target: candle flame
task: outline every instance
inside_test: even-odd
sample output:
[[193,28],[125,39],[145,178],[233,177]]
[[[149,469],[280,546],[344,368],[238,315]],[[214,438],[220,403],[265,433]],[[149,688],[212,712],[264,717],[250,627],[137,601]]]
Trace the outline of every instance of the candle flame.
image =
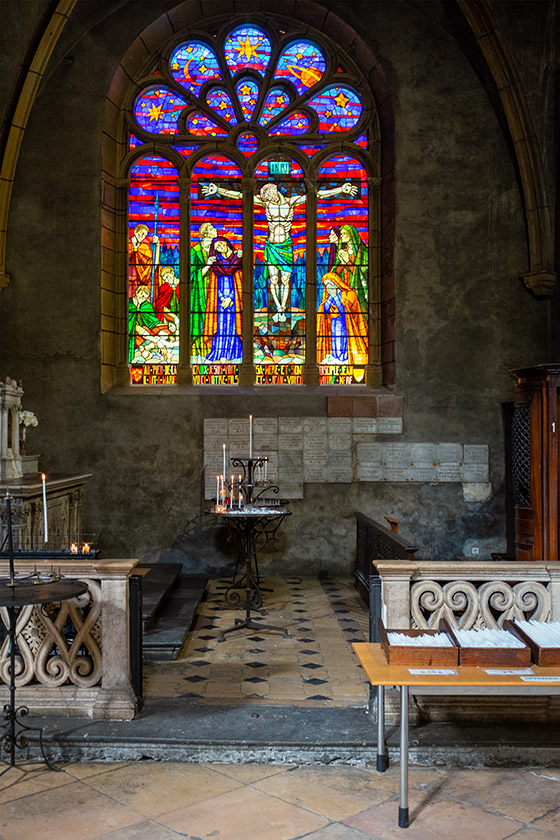
[[85,554],[89,554],[90,552],[90,544],[88,543],[84,543],[82,549],[82,553]]
[[72,543],[70,547],[70,552],[73,554],[77,554],[78,552],[78,547],[76,543]]
[[45,482],[46,478],[46,476],[43,472],[42,477],[42,481]]

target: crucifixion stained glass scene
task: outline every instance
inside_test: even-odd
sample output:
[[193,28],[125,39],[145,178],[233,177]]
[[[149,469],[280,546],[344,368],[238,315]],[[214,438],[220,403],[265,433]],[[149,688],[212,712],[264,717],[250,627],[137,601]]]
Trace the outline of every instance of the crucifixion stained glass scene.
[[254,384],[302,384],[304,365],[317,365],[319,384],[365,384],[369,358],[368,309],[370,299],[368,161],[368,112],[356,82],[325,46],[307,37],[283,33],[268,26],[242,24],[231,30],[182,42],[163,57],[135,100],[129,120],[130,188],[129,196],[128,361],[131,385],[176,383],[180,346],[188,348],[185,359],[191,366],[194,385],[238,384],[240,367],[252,360]]

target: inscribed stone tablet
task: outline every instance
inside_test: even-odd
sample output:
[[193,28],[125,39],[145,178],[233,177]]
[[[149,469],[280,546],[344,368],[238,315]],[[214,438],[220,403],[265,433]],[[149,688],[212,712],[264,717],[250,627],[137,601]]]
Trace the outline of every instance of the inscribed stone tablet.
[[318,454],[310,454],[304,451],[304,461],[303,468],[304,482],[309,483],[326,483],[327,479],[327,456],[325,452]]
[[385,457],[386,463],[391,466],[401,467],[410,465],[410,445],[406,443],[390,443],[384,445]]
[[254,448],[256,452],[267,450],[274,450],[278,448],[278,418],[254,418],[253,428],[254,436]]
[[488,464],[488,456],[489,450],[488,445],[471,445],[465,444],[463,448],[464,450],[464,464]]
[[436,459],[436,445],[433,443],[412,443],[410,446],[410,454],[411,462],[416,465],[432,465]]
[[208,435],[211,436],[217,436],[224,441],[226,440],[228,432],[228,420],[225,418],[206,418],[204,421],[204,436]]
[[489,473],[488,464],[480,464],[478,463],[474,464],[465,464],[463,468],[463,480],[466,482],[480,483],[481,482],[488,482]]
[[411,480],[419,482],[435,482],[437,478],[436,467],[427,465],[413,465],[410,469],[410,476]]
[[377,434],[377,419],[369,417],[353,417],[353,434]]
[[358,464],[357,469],[357,481],[371,482],[382,481],[384,478],[384,469],[382,465]]
[[327,447],[327,434],[310,434],[304,434],[304,451],[306,455],[316,453],[321,453],[325,451]]
[[327,432],[327,418],[323,417],[309,417],[303,419],[304,434],[305,436],[310,435],[321,435],[326,436]]
[[382,465],[384,462],[384,446],[380,443],[358,443],[356,448],[357,454],[357,460],[359,465]]
[[284,433],[280,432],[278,436],[278,449],[287,451],[292,450],[303,450],[303,437],[301,433]]
[[387,482],[404,482],[410,479],[410,466],[392,466],[388,465],[384,467],[384,477]]
[[349,417],[330,417],[328,420],[328,435],[344,435],[351,436],[353,420]]
[[330,452],[328,458],[327,481],[331,483],[348,483],[352,482],[353,476],[352,459],[350,453]]
[[389,418],[377,417],[377,434],[402,434],[403,424],[402,418]]
[[457,464],[448,464],[437,465],[436,470],[436,480],[443,482],[461,482],[463,478],[463,470],[461,465]]
[[463,458],[462,445],[453,443],[438,443],[436,446],[436,461],[442,464],[456,464],[462,461]]
[[303,431],[303,423],[302,418],[294,417],[278,417],[278,428],[279,434],[297,434],[302,435]]
[[287,481],[303,482],[303,454],[301,450],[283,452],[278,465],[280,482]]
[[351,449],[352,444],[352,440],[351,436],[345,435],[329,434],[328,439],[328,447],[330,451],[347,451]]

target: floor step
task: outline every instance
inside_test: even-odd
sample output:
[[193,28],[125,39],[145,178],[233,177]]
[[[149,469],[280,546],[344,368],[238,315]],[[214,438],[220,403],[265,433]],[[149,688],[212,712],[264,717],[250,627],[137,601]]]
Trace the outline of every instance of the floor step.
[[163,563],[161,564],[138,564],[137,569],[144,572],[142,579],[142,619],[144,630],[149,630],[154,626],[158,616],[162,611],[166,603],[170,598],[177,584],[182,571],[182,563]]
[[198,605],[203,596],[208,578],[204,575],[186,575],[180,574],[176,579],[174,587],[167,591],[167,596],[164,602],[158,610],[155,618],[144,631],[143,642],[143,658],[144,662],[159,660],[172,660],[176,659],[183,645],[194,619]]

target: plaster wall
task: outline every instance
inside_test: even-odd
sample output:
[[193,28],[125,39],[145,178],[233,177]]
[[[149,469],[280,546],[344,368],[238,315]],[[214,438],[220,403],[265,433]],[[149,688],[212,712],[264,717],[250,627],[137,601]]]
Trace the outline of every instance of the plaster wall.
[[[279,541],[261,560],[261,570],[279,573],[350,573],[353,560],[356,509],[379,520],[385,513],[401,520],[401,533],[421,545],[421,556],[451,558],[476,542],[483,556],[505,547],[503,438],[500,403],[513,398],[508,368],[548,361],[548,304],[532,299],[518,278],[528,265],[524,218],[515,171],[495,115],[476,76],[454,38],[407,3],[331,2],[327,7],[357,30],[382,66],[392,92],[396,123],[395,176],[396,394],[404,396],[404,441],[489,443],[492,497],[485,503],[464,502],[460,484],[412,486],[404,484],[306,485],[304,501],[292,502],[293,515],[281,526]],[[326,416],[327,391],[310,389],[189,393],[184,390],[144,393],[100,392],[100,170],[104,99],[120,59],[141,30],[175,3],[174,2],[78,3],[61,38],[30,117],[19,160],[9,222],[7,270],[13,280],[0,294],[1,339],[0,374],[23,380],[25,408],[36,412],[40,425],[28,437],[29,450],[40,453],[40,468],[46,472],[92,472],[84,506],[85,531],[101,533],[105,556],[137,557],[144,561],[181,560],[190,571],[219,570],[235,560],[222,531],[206,520],[203,497],[203,419],[218,416]],[[17,4],[3,1],[3,9],[18,19]]]

